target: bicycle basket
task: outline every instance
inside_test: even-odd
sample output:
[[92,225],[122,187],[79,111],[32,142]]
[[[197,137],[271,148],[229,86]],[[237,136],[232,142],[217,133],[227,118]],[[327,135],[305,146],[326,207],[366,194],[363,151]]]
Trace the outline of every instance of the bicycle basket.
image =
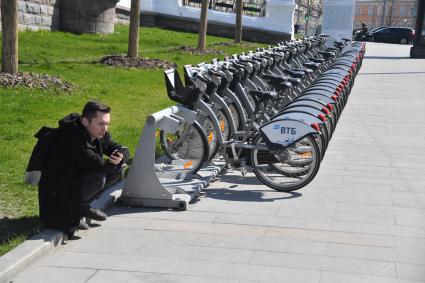
[[164,71],[167,93],[170,99],[174,101],[182,104],[185,106],[190,107],[194,105],[196,98],[197,91],[193,88],[188,88],[184,87],[177,70],[173,69],[168,70]]

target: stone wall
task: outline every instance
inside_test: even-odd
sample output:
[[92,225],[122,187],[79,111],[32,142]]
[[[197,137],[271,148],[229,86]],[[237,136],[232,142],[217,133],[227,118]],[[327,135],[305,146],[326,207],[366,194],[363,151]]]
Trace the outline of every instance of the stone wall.
[[[18,14],[19,26],[20,30],[30,29],[31,30],[56,30],[60,28],[59,19],[59,0],[18,0]],[[0,29],[1,31],[1,24]]]
[[20,30],[30,29],[31,30],[60,30],[69,31],[77,33],[112,33],[114,30],[114,26],[117,16],[115,11],[115,7],[118,0],[27,0],[18,0],[18,17]]
[[116,16],[115,9],[118,0],[74,0],[72,1],[62,0],[60,7],[60,29],[66,31],[77,33],[102,33],[104,34],[113,33],[114,29],[114,24]]

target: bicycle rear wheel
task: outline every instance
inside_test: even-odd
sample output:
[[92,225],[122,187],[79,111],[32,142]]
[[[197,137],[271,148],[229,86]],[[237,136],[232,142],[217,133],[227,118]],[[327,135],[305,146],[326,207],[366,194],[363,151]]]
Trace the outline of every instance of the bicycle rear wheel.
[[172,160],[171,165],[173,171],[180,171],[187,174],[191,173],[193,174],[197,172],[207,160],[209,156],[209,148],[206,135],[199,123],[195,122],[194,124],[186,124],[177,132],[173,134],[164,132],[162,129],[160,135],[160,140],[161,146],[167,156]]

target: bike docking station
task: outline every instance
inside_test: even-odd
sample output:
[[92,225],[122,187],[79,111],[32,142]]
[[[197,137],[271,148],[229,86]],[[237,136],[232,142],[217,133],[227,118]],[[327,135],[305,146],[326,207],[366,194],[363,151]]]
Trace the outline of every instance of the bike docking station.
[[165,155],[155,158],[155,154],[157,143],[158,129],[164,132],[173,134],[177,132],[182,126],[194,124],[198,113],[191,110],[179,104],[155,113],[148,116],[128,175],[118,203],[124,205],[169,208],[181,210],[186,210],[189,203],[197,197],[200,193],[220,172],[224,167],[224,162],[217,159],[203,167],[195,174],[184,174],[181,169],[177,170],[175,168],[182,165],[180,160],[172,160]]
[[[164,70],[167,94],[171,100],[178,104],[148,116],[128,175],[119,202],[124,205],[168,208],[184,210],[221,171],[226,166],[234,166],[244,175],[248,161],[256,176],[263,184],[277,191],[290,192],[302,188],[311,182],[317,173],[341,113],[345,106],[357,73],[360,68],[365,51],[365,43],[353,43],[348,51],[342,52],[348,41],[335,42],[335,47],[327,47],[324,43],[327,36],[290,43],[285,47],[278,46],[218,62],[196,66],[185,66],[185,85],[181,80],[176,69]],[[301,90],[287,93],[282,85],[290,87],[289,79],[302,78],[307,85]],[[288,78],[282,70],[295,76]],[[157,155],[158,150],[164,154]]]

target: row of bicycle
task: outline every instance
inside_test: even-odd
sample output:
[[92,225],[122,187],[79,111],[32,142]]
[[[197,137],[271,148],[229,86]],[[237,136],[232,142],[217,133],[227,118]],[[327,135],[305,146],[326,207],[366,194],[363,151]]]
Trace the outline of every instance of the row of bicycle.
[[275,190],[290,191],[300,189],[309,183],[317,173],[339,118],[346,103],[357,73],[361,66],[366,44],[344,40],[340,42],[333,40],[326,35],[321,35],[284,43],[218,60],[214,59],[211,64],[203,63],[194,66],[188,65],[184,67],[184,85],[176,69],[172,69],[165,72],[166,85],[169,98],[198,113],[195,123],[182,123],[179,128],[172,132],[161,131],[159,136],[162,149],[168,157],[173,169],[185,173],[196,173],[201,167],[219,157],[245,174],[248,170],[252,170],[261,182]]

